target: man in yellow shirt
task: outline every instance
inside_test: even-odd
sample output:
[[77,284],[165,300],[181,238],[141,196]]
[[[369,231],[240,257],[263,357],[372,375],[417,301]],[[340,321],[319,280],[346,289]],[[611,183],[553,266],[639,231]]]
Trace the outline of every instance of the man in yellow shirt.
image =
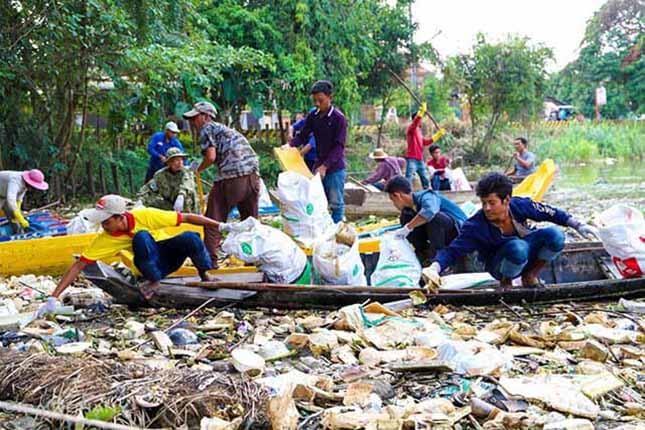
[[84,218],[101,224],[103,230],[82,254],[79,260],[72,265],[62,277],[45,307],[44,311],[55,307],[55,301],[60,295],[77,277],[86,265],[94,263],[98,260],[116,256],[121,251],[131,251],[134,255],[134,263],[147,282],[141,285],[142,293],[146,299],[150,299],[162,279],[177,270],[189,257],[197,269],[202,280],[211,280],[207,272],[212,266],[212,260],[199,235],[195,232],[186,232],[173,236],[163,229],[185,223],[218,228],[219,222],[200,215],[175,212],[143,207],[127,211],[125,199],[117,195],[106,195],[99,200],[96,205]]

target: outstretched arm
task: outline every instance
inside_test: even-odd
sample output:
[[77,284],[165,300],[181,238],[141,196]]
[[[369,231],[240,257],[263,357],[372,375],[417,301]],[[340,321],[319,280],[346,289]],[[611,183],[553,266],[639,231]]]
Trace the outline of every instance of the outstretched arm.
[[62,277],[52,294],[53,298],[58,298],[67,287],[76,280],[81,271],[86,267],[87,263],[81,260],[77,260],[73,265],[68,268],[68,269]]
[[196,214],[186,213],[182,213],[182,222],[191,224],[195,225],[213,227],[218,228],[221,223],[217,221],[202,215]]

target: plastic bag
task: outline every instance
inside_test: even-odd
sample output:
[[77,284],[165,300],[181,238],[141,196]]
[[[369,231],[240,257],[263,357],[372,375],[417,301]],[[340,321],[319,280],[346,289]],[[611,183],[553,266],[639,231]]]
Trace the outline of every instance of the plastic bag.
[[451,187],[451,191],[471,191],[472,188],[461,167],[454,169],[446,169],[446,176],[450,181]]
[[256,218],[250,217],[242,222],[233,224],[229,233],[222,246],[223,251],[247,263],[256,265],[267,277],[271,282],[283,284],[295,282],[303,272],[307,263],[307,258],[303,251],[285,234],[279,230],[262,224]]
[[382,239],[380,245],[380,255],[375,269],[371,277],[371,285],[375,287],[398,287],[415,288],[419,286],[422,268],[411,244],[405,239],[400,239],[391,234],[386,234]]
[[67,235],[68,234],[72,235],[75,234],[99,232],[101,228],[100,224],[91,222],[84,218],[89,209],[85,209],[80,211],[78,215],[71,220],[66,226]]
[[285,221],[284,226],[285,232],[304,245],[310,247],[319,238],[333,229],[333,222],[327,207],[328,203],[319,174],[310,179],[294,172],[282,172],[278,178],[278,197],[281,203],[282,215]]
[[337,285],[367,285],[364,266],[360,256],[358,245],[358,240],[355,240],[351,247],[345,244],[338,243],[333,235],[318,243],[314,246],[313,257],[313,264],[314,268],[324,282],[328,284]]
[[604,247],[611,257],[619,272],[626,278],[641,277],[645,271],[645,222],[642,212],[635,208],[625,205],[615,205],[598,215],[595,222],[599,227],[599,234]]

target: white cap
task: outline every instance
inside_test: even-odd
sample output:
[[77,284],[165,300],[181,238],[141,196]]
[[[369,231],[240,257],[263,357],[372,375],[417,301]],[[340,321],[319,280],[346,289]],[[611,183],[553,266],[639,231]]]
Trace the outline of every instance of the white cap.
[[168,130],[175,133],[179,133],[180,131],[176,123],[172,121],[168,121],[165,126],[165,130]]
[[101,223],[114,215],[120,215],[126,212],[127,200],[120,196],[112,194],[101,197],[96,204],[94,209],[87,210],[84,214],[84,218],[89,221],[95,223]]

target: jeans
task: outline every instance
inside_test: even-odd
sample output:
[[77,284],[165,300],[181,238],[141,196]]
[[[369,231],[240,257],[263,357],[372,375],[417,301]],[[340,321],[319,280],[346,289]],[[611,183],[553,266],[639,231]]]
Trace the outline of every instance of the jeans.
[[371,184],[373,186],[379,190],[382,191],[384,191],[386,183],[385,181],[378,181],[378,182]]
[[[422,264],[427,263],[436,255],[437,251],[448,246],[458,235],[458,230],[453,219],[444,213],[438,212],[429,222],[417,227],[407,236],[407,240],[412,244],[419,259]],[[401,225],[405,225],[413,219],[417,213],[412,208],[405,208],[401,213],[399,220]]]
[[418,160],[411,158],[406,158],[406,171],[405,175],[408,180],[412,182],[414,173],[416,173],[419,175],[423,189],[427,189],[430,185],[428,171],[426,166],[423,160]]
[[561,253],[564,248],[565,238],[561,230],[555,227],[548,227],[533,231],[523,238],[515,238],[506,242],[486,264],[486,269],[496,280],[507,279],[513,279],[519,276],[532,267],[536,260],[542,260],[548,262],[552,261]]
[[441,174],[434,174],[431,180],[432,189],[436,191],[444,191],[442,190],[450,191],[450,182],[448,178],[443,178],[442,179]]
[[148,231],[140,231],[134,235],[132,244],[134,255],[134,264],[146,280],[153,282],[161,280],[181,267],[186,259],[190,258],[196,268],[201,272],[212,268],[212,261],[199,235],[195,232],[185,232],[169,239],[157,242]]
[[332,219],[335,224],[343,220],[344,216],[344,188],[346,176],[346,169],[342,169],[326,174],[322,181],[324,189],[332,214]]

